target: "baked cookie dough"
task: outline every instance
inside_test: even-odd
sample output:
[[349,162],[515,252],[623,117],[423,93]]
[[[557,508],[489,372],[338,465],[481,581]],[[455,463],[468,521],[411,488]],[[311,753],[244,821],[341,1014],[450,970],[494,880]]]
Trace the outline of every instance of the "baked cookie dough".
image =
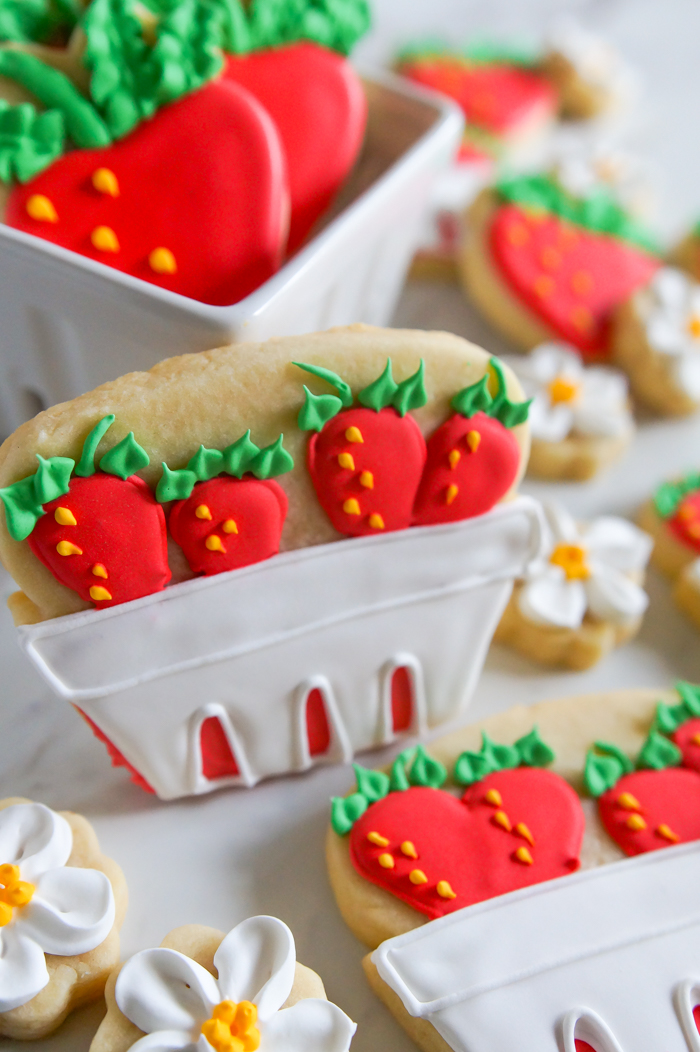
[[674,599],[679,608],[685,613],[698,629],[700,629],[700,557],[683,569],[674,586]]

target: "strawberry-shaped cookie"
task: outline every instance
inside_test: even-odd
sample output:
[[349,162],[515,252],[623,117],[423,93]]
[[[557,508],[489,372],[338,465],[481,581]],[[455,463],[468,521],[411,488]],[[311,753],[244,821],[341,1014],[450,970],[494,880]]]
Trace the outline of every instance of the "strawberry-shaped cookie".
[[576,871],[585,821],[577,794],[561,777],[543,768],[555,758],[534,730],[511,746],[497,745],[484,735],[480,753],[463,752],[455,767],[455,781],[469,786],[461,799],[440,788],[446,780],[446,768],[426,755],[421,746],[402,753],[394,763],[391,776],[356,766],[358,791],[350,796],[333,800],[332,826],[340,836],[350,832],[350,857],[360,875],[432,918],[513,890]]
[[656,510],[664,520],[668,529],[680,543],[695,552],[700,552],[700,473],[692,473],[677,482],[667,483],[660,487],[655,496]]
[[510,429],[527,421],[529,402],[512,403],[507,398],[504,374],[497,360],[491,359],[491,367],[497,379],[497,393],[493,398],[488,391],[489,373],[473,385],[459,392],[450,403],[456,412],[429,437],[427,444],[427,459],[414,507],[414,525],[426,525],[461,520],[482,514],[491,509],[507,492],[516,480],[520,465],[520,448]]
[[379,378],[358,394],[359,407],[353,407],[353,396],[349,386],[337,374],[318,366],[296,363],[302,369],[334,387],[338,395],[315,395],[305,386],[305,402],[299,415],[299,428],[314,431],[308,446],[308,468],[320,503],[336,530],[347,536],[361,536],[379,532],[405,529],[411,525],[413,505],[426,458],[426,445],[420,429],[408,412],[424,405],[427,399],[423,381],[423,362],[412,376],[398,384],[393,380],[391,362],[387,361],[386,368]]
[[191,569],[198,574],[211,575],[259,562],[277,554],[288,505],[286,493],[273,479],[293,468],[293,460],[282,445],[282,437],[264,449],[256,447],[248,433],[222,451],[201,447],[184,469],[172,471],[164,463],[162,476],[156,491],[157,500],[163,503],[173,501],[168,520],[169,532],[183,550]]
[[115,418],[110,413],[88,434],[79,463],[61,456],[44,459],[40,455],[38,472],[0,491],[11,537],[18,542],[27,539],[32,551],[61,583],[98,608],[116,605],[163,589],[170,579],[167,557],[167,542],[164,513],[145,482],[134,473],[148,465],[150,459],[131,433],[99,459],[99,472],[94,463],[96,449]]

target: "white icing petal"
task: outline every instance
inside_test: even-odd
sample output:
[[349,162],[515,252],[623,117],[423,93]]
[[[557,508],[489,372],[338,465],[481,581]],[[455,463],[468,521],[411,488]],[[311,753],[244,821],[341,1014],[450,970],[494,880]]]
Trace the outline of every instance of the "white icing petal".
[[584,584],[589,610],[602,620],[615,624],[622,625],[642,615],[648,606],[648,597],[642,588],[623,574],[607,566],[602,572],[592,563],[592,574]]
[[142,951],[126,962],[117,979],[115,993],[117,1004],[122,1013],[143,1031],[150,1034],[156,1031],[181,1031],[190,1032],[211,1017],[214,1006],[226,997],[220,996],[216,981],[210,973],[196,962],[174,950],[166,948],[156,948]]
[[685,337],[681,330],[683,320],[681,316],[677,317],[664,313],[653,313],[647,322],[647,338],[651,347],[659,353],[673,355],[679,354],[684,349]]
[[660,267],[652,278],[650,288],[661,305],[680,312],[684,309],[688,298],[690,285],[689,280],[681,270],[671,267]]
[[16,925],[10,924],[0,929],[0,1012],[5,1012],[27,1003],[49,983],[49,976],[43,951],[32,939],[24,936]]
[[627,402],[628,388],[626,378],[621,374],[609,369],[601,368],[588,368],[585,373],[584,380],[579,397],[574,407],[574,424],[577,431],[583,435],[602,437],[616,437],[629,432],[633,425],[632,417]]
[[552,404],[548,396],[537,394],[534,398],[530,408],[529,417],[530,429],[532,436],[540,440],[554,443],[559,442],[566,438],[572,429],[575,414],[569,404],[564,403]]
[[295,970],[295,947],[292,933],[282,921],[274,917],[258,916],[245,920],[230,932],[221,943],[213,959],[219,975],[219,986],[223,999],[230,999],[236,1002],[247,1000],[257,1005],[259,1019],[264,1022],[285,1003],[292,988]]
[[696,401],[700,401],[700,349],[681,356],[676,365],[676,379],[678,384],[685,393],[692,399]]
[[347,1052],[357,1025],[339,1008],[327,1000],[317,999],[304,999],[292,1007],[278,1012],[266,1022],[263,1033],[260,1052]]
[[130,1052],[209,1052],[212,1046],[202,1037],[197,1043],[193,1043],[189,1034],[183,1031],[172,1030],[168,1031],[160,1031],[143,1037],[130,1047]]
[[114,923],[115,905],[112,887],[106,875],[98,870],[73,867],[64,867],[42,874],[37,882],[34,895],[29,904],[20,910],[14,923],[21,932],[34,939],[44,952],[66,956],[83,953],[95,948],[107,937]]
[[581,380],[584,370],[579,354],[571,345],[561,342],[553,342],[543,343],[536,347],[524,361],[530,360],[532,373],[541,383],[549,383],[557,377],[563,375],[575,381]]
[[14,804],[0,811],[0,863],[19,864],[22,880],[34,883],[42,873],[65,865],[71,853],[73,840],[71,828],[65,818],[41,804],[35,803]]
[[553,535],[555,543],[580,543],[579,529],[575,520],[561,505],[549,504],[544,507],[545,515]]
[[580,580],[567,580],[564,571],[558,567],[551,567],[539,577],[526,583],[520,592],[518,601],[521,612],[525,618],[537,624],[575,629],[580,627],[586,611],[586,592]]
[[608,567],[627,573],[641,570],[647,565],[653,545],[652,538],[637,527],[621,518],[603,516],[593,521],[585,534],[586,545],[599,568],[599,572],[606,572]]

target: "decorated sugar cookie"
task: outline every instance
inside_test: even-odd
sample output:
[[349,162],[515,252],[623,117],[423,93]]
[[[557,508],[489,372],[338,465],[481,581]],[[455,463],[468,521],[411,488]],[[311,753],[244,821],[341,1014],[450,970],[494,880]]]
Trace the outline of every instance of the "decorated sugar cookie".
[[681,572],[675,584],[674,591],[674,598],[678,606],[700,630],[700,557],[686,566]]
[[618,113],[628,107],[638,93],[638,81],[634,72],[611,43],[589,32],[573,20],[563,19],[549,31],[542,67],[558,93],[562,116],[575,119],[589,119],[604,115]]
[[529,413],[532,441],[528,472],[532,476],[555,480],[564,479],[586,480],[593,477],[624,453],[634,434],[634,421],[630,410],[626,378],[620,373],[605,367],[585,366],[576,350],[569,345],[558,343],[541,344],[526,356],[509,358],[508,362],[520,379],[526,393],[532,400]]
[[69,700],[136,784],[165,798],[207,792],[226,785],[252,786],[264,777],[349,760],[356,750],[377,747],[458,715],[466,703],[465,684],[474,683],[513,584],[540,551],[542,514],[536,501],[516,494],[527,461],[529,403],[511,370],[472,344],[451,335],[357,327],[239,346],[163,361],[151,373],[131,374],[28,421],[0,450],[0,550],[20,589],[9,600],[26,653],[61,696]]
[[664,483],[658,487],[651,500],[641,509],[638,520],[641,527],[654,538],[652,561],[661,571],[674,580],[678,578],[682,571],[700,555],[700,472],[690,472],[686,476]]
[[297,962],[293,934],[283,922],[267,915],[246,919],[227,934],[195,924],[172,930],[159,948],[142,950],[113,972],[106,989],[107,1014],[90,1047],[90,1052],[144,1052],[155,1049],[164,1052],[186,1049],[220,1052],[307,1050],[311,1052],[348,1052],[356,1026],[339,1007],[327,1000],[322,981],[316,973]]
[[517,584],[495,635],[495,640],[513,647],[524,655],[544,664],[581,669],[594,665],[611,650],[632,638],[639,628],[649,600],[642,585],[653,542],[648,535],[625,520],[613,517],[601,517],[587,524],[578,524],[562,507],[550,506],[546,509],[549,528],[547,549],[542,561],[532,564],[526,578]]
[[108,974],[119,961],[119,932],[126,907],[126,885],[120,867],[101,853],[92,827],[82,816],[68,812],[57,813],[43,805],[13,797],[0,801],[0,1014],[0,1035],[25,1040],[44,1037],[59,1026],[71,1010],[101,997]]
[[328,871],[342,915],[355,934],[374,950],[363,962],[371,986],[421,1049],[481,1052],[507,1047],[514,1032],[525,1052],[577,1052],[650,1047],[683,1052],[698,1042],[696,975],[699,960],[694,886],[700,869],[700,801],[695,738],[700,721],[700,688],[680,682],[674,691],[618,691],[512,709],[430,743],[430,752],[401,753],[389,774],[357,768],[357,791],[334,801],[327,846]]

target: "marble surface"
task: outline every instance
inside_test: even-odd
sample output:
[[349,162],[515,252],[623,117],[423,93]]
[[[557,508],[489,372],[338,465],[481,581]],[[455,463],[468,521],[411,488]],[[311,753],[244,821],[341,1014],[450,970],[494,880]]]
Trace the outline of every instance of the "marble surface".
[[[86,814],[94,824],[105,851],[120,862],[128,879],[131,904],[123,931],[123,955],[157,943],[174,926],[194,921],[227,930],[249,914],[264,912],[282,917],[295,932],[299,958],[322,974],[329,995],[360,1024],[352,1052],[410,1052],[415,1047],[367,988],[359,965],[364,951],[341,921],[326,879],[323,852],[329,796],[347,791],[352,777],[349,768],[328,768],[246,789],[163,805],[131,785],[122,771],[110,769],[104,749],[65,702],[53,696],[16,647],[11,621],[3,602],[0,617],[0,795],[22,795]],[[639,67],[647,83],[648,99],[635,134],[659,169],[660,230],[669,238],[700,210],[697,152],[700,102],[696,52],[700,31],[700,7],[692,0],[594,0],[569,6],[589,25],[608,33]],[[700,638],[671,604],[668,584],[652,571],[647,582],[652,602],[639,637],[587,673],[547,672],[499,647],[491,650],[468,717],[475,719],[516,704],[616,687],[665,686],[678,677],[700,682]],[[526,485],[525,490],[547,500],[555,496],[582,518],[608,512],[631,516],[660,479],[697,467],[700,459],[700,418],[681,421],[645,420],[630,455],[601,479],[584,485]],[[363,63],[381,60],[404,36],[439,31],[459,41],[471,30],[538,33],[563,4],[542,0],[376,0],[376,30],[360,51]],[[508,349],[474,316],[456,288],[427,284],[408,285],[397,312],[396,324],[447,329],[469,337],[496,352]],[[75,1014],[57,1034],[35,1046],[49,1052],[86,1052],[104,1009],[98,1005]],[[0,1041],[5,1052],[28,1048],[23,1042]],[[372,755],[369,763],[382,763],[392,754],[389,750]],[[0,577],[2,599],[13,587],[8,577]]]

